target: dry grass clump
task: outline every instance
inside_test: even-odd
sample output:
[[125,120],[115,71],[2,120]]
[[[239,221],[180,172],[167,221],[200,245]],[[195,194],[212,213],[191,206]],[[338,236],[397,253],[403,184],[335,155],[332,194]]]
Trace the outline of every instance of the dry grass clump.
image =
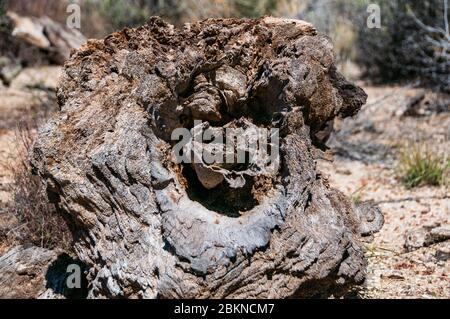
[[0,242],[6,243],[10,245],[17,244],[33,244],[37,246],[49,249],[61,248],[66,250],[70,250],[72,239],[71,233],[66,222],[53,204],[49,202],[46,194],[45,187],[42,183],[39,177],[32,174],[31,168],[28,158],[28,154],[35,136],[35,128],[28,125],[20,127],[17,133],[18,156],[16,163],[10,163],[8,169],[12,172],[13,182],[11,186],[12,200],[4,210],[2,218],[11,220],[0,228]]
[[408,188],[428,185],[433,186],[448,185],[450,174],[450,159],[448,155],[443,155],[431,149],[425,145],[417,142],[404,148],[400,151],[398,164],[396,169],[397,175],[403,184]]

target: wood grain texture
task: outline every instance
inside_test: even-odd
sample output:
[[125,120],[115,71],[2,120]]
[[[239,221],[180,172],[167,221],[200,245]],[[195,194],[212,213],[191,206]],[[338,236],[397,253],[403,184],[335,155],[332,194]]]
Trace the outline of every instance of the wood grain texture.
[[[66,62],[57,97],[62,111],[41,130],[32,154],[33,166],[47,183],[48,192],[70,221],[77,241],[75,245],[79,258],[89,266],[90,297],[197,298],[280,298],[340,295],[353,285],[364,280],[365,262],[361,244],[382,226],[381,211],[367,203],[355,208],[342,193],[330,188],[316,167],[315,155],[329,134],[324,134],[334,117],[355,115],[367,99],[364,91],[345,80],[334,68],[332,45],[327,37],[320,35],[307,22],[271,18],[249,19],[209,19],[176,29],[159,18],[153,18],[144,26],[115,33],[102,40],[90,40]],[[280,128],[281,169],[263,183],[262,176],[254,176],[252,190],[232,191],[225,186],[220,191],[195,189],[200,185],[185,175],[187,169],[170,161],[170,132],[196,119],[222,127],[243,117],[257,127]],[[246,198],[242,192],[254,197],[255,205],[235,216],[224,213],[222,205],[229,208]],[[191,193],[196,191],[205,197],[198,201]],[[208,196],[219,198],[207,206]],[[221,193],[225,204],[217,205]]]

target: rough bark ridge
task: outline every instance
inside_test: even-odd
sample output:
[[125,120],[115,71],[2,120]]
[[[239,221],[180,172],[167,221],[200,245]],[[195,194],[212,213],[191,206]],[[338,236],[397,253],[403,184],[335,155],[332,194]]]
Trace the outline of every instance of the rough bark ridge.
[[[366,101],[365,92],[344,80],[333,65],[332,46],[328,38],[317,34],[310,24],[300,21],[265,18],[254,20],[217,19],[188,24],[179,30],[157,18],[152,18],[147,25],[136,29],[126,29],[98,41],[89,41],[66,63],[58,94],[61,112],[42,129],[32,155],[35,169],[47,182],[49,193],[72,223],[77,240],[76,249],[81,260],[90,266],[90,297],[141,297],[154,298],[187,297],[207,298],[268,297],[276,298],[329,295],[364,280],[364,262],[361,240],[381,228],[382,220],[379,210],[366,203],[356,208],[340,193],[331,189],[316,169],[315,157],[333,117],[354,115]],[[245,178],[246,183],[233,186],[220,179],[204,180],[203,171],[171,161],[171,131],[178,127],[192,128],[192,120],[202,120],[216,129],[231,125],[280,128],[281,168],[274,175],[256,174]]]

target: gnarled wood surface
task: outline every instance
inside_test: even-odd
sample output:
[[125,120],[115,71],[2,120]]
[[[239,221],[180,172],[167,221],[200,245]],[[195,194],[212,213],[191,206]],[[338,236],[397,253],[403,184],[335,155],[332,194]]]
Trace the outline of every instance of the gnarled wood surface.
[[[90,266],[90,297],[203,298],[278,298],[337,295],[364,279],[365,262],[361,242],[382,227],[382,218],[379,210],[368,203],[354,207],[344,195],[330,188],[316,168],[315,160],[335,116],[352,116],[365,103],[366,95],[362,90],[346,81],[334,68],[332,46],[328,38],[317,34],[312,25],[302,21],[265,18],[256,20],[210,19],[177,29],[158,18],[152,18],[147,25],[136,29],[126,29],[100,40],[90,40],[66,63],[58,94],[61,112],[41,130],[32,155],[35,169],[47,182],[49,194],[72,224],[77,241],[75,246],[80,259]],[[173,163],[170,134],[177,127],[192,127],[192,120],[202,120],[217,128],[245,121],[257,127],[280,128],[281,168],[270,176],[254,174],[240,189],[223,182],[208,184],[198,171],[189,166]]]

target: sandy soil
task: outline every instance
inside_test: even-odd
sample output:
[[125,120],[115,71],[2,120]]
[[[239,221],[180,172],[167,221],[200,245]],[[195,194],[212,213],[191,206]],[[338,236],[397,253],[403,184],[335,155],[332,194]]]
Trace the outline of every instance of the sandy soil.
[[362,298],[450,298],[450,241],[442,242],[410,252],[406,251],[404,247],[406,234],[417,232],[423,226],[450,225],[450,188],[446,186],[407,189],[401,184],[396,176],[396,155],[401,146],[412,141],[419,141],[440,152],[450,153],[450,116],[449,112],[418,117],[407,117],[401,116],[409,99],[418,94],[417,90],[401,87],[365,87],[369,97],[368,103],[356,118],[335,124],[340,131],[330,140],[331,149],[337,154],[332,162],[320,161],[319,166],[327,175],[331,185],[341,190],[355,201],[362,200],[372,200],[378,204],[385,216],[385,224],[381,231],[376,235],[373,243],[366,246],[367,256],[369,262],[367,280],[360,293]]

